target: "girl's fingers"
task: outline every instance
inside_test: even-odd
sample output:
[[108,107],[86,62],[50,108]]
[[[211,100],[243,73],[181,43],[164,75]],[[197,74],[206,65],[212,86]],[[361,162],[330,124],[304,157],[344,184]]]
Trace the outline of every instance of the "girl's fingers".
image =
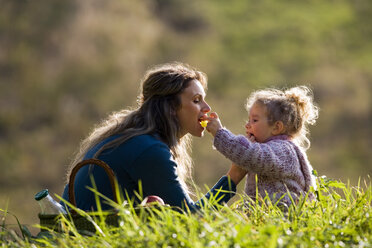
[[218,116],[216,112],[212,112],[211,114],[210,112],[209,118],[215,119],[219,117]]

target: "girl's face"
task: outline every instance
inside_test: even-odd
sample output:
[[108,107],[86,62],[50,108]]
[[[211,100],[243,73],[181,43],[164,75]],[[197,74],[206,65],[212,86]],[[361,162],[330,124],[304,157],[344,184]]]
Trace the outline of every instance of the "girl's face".
[[256,141],[261,143],[264,142],[273,135],[274,125],[270,126],[268,123],[267,113],[266,108],[265,106],[261,104],[256,102],[252,106],[249,112],[249,120],[246,125],[246,132],[248,137],[254,136],[255,140]]
[[181,104],[181,108],[177,111],[177,115],[181,128],[180,138],[188,133],[194,136],[201,137],[203,134],[204,128],[200,124],[200,118],[210,111],[211,109],[204,99],[206,95],[204,90],[201,84],[198,80],[192,80],[187,88],[180,94]]

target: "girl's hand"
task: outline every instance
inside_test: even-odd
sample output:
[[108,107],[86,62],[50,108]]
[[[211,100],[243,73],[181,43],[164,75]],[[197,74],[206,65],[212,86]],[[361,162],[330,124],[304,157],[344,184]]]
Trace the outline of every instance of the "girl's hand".
[[218,116],[217,113],[214,112],[210,114],[209,117],[206,118],[207,121],[208,119],[208,123],[206,129],[209,132],[214,136],[215,136],[217,131],[222,128],[222,125]]
[[227,174],[227,176],[236,184],[234,185],[238,185],[240,181],[244,178],[247,173],[248,172],[235,164],[233,162]]

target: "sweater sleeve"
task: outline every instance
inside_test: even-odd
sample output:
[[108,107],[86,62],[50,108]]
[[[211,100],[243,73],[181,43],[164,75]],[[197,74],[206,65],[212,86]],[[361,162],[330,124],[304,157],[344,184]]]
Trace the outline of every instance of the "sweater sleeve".
[[291,148],[278,142],[273,142],[263,143],[253,142],[241,135],[235,135],[226,129],[221,129],[217,131],[214,141],[214,147],[227,158],[239,166],[245,169],[250,173],[255,173],[260,175],[278,178],[285,176],[295,175],[299,169],[295,160],[296,156]]
[[[166,145],[156,144],[148,148],[140,154],[129,171],[132,178],[136,181],[141,181],[144,197],[150,195],[156,195],[162,198],[166,204],[183,208],[187,206],[192,212],[201,207],[201,202],[194,203],[182,186],[176,170],[177,166],[176,162],[173,160],[169,149]],[[226,202],[236,193],[236,185],[226,177],[222,177],[218,182],[205,196],[207,199],[213,196],[220,190],[229,192],[219,193],[220,202]]]

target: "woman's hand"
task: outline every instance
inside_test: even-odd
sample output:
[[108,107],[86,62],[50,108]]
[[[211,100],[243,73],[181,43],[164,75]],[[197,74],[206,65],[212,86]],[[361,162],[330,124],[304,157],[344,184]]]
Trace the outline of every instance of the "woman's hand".
[[217,131],[222,128],[222,125],[220,120],[217,114],[218,113],[212,112],[206,119],[208,122],[206,129],[209,132],[214,136],[215,136]]
[[227,176],[236,184],[234,185],[238,185],[240,181],[244,178],[247,173],[248,172],[235,164],[233,162],[227,174]]

